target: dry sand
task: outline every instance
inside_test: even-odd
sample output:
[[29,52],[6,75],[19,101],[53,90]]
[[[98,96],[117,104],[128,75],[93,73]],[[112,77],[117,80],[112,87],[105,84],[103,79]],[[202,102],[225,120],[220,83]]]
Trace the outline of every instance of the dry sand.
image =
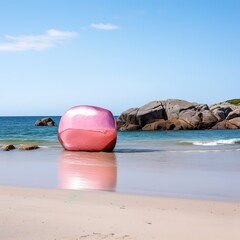
[[229,240],[240,239],[240,202],[227,202],[156,197],[128,195],[106,192],[88,192],[80,191],[35,189],[10,187],[0,186],[0,240],[57,240],[64,239],[68,240],[109,239],[133,239],[142,240],[158,239],[169,240],[167,239],[190,240],[206,239]]

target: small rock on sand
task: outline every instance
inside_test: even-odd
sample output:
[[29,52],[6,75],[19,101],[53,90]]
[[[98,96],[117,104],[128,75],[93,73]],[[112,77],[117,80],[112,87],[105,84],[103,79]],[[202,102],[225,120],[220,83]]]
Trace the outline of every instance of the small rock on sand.
[[40,147],[37,145],[33,145],[29,144],[27,145],[21,145],[19,146],[19,150],[32,150],[37,149]]
[[6,144],[2,146],[1,149],[1,150],[5,151],[9,151],[15,149],[14,145],[10,144]]

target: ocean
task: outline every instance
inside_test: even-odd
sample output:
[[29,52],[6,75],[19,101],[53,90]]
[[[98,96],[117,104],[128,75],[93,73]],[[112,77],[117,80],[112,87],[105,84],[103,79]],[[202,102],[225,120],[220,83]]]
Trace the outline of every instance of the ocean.
[[[153,149],[164,148],[164,149],[175,148],[184,150],[191,149],[199,149],[206,150],[209,146],[211,150],[213,149],[234,148],[238,149],[240,145],[240,130],[192,130],[187,131],[132,131],[118,132],[118,141],[116,149],[123,147],[121,146],[132,148],[132,147],[137,148],[141,147]],[[13,143],[11,144],[32,143],[42,145],[42,147],[61,147],[58,141],[57,134],[57,127],[60,120],[60,116],[50,117],[56,122],[56,126],[52,127],[38,127],[34,126],[35,121],[44,117],[45,116],[31,116],[29,117],[0,117],[0,144]]]
[[62,188],[68,189],[113,191],[126,193],[197,198],[240,200],[240,130],[222,130],[168,131],[140,131],[118,132],[118,137],[116,147],[113,153],[98,153],[68,152],[63,150],[57,138],[57,126],[61,117],[50,116],[57,124],[53,127],[34,127],[34,122],[44,116],[33,116],[31,117],[0,117],[0,145],[10,143],[16,146],[23,143],[32,143],[40,145],[40,149],[23,153],[17,149],[10,152],[0,151],[0,184],[31,187]]

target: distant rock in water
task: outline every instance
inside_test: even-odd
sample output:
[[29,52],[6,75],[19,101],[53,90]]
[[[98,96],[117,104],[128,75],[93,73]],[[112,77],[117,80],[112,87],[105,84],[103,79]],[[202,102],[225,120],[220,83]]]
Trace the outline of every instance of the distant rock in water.
[[10,144],[5,144],[7,145],[3,145],[1,148],[1,150],[5,151],[9,151],[15,149],[14,145]]
[[40,147],[38,145],[28,144],[26,145],[21,145],[19,146],[19,150],[32,150],[37,149]]
[[55,122],[50,118],[44,118],[40,120],[38,120],[35,122],[35,126],[55,126]]
[[139,108],[130,108],[122,113],[117,120],[116,124],[118,130],[122,131],[129,130],[127,131],[138,130],[192,130],[215,129],[240,129],[240,106],[226,102],[221,103],[208,106],[207,104],[192,103],[187,101],[174,99],[169,99],[162,101],[153,101]]

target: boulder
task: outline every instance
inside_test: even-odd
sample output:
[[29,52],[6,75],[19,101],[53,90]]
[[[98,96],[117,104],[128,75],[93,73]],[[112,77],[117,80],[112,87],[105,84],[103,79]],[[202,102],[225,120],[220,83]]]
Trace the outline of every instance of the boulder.
[[240,117],[240,109],[235,109],[235,110],[230,112],[226,118],[226,120],[231,120],[231,119]]
[[196,107],[197,110],[203,112],[201,111],[210,110],[207,104],[201,104],[197,106]]
[[171,120],[159,120],[155,122],[147,124],[141,129],[145,131],[160,130],[187,130],[192,129],[192,126],[183,120],[179,119],[173,119]]
[[201,112],[202,114],[202,118],[201,127],[199,128],[204,129],[208,129],[212,127],[217,122],[217,118],[214,115],[210,110],[205,110]]
[[199,112],[194,110],[195,109],[191,108],[189,109],[188,109],[181,111],[179,115],[179,119],[182,120],[191,126],[191,129],[199,129],[201,121],[202,121],[202,113]]
[[192,103],[182,100],[173,99],[169,99],[165,101],[164,100],[163,106],[164,104],[165,112],[166,110],[167,119],[178,119],[180,114],[180,112],[185,111],[191,109],[195,109],[196,105]]
[[2,146],[1,145],[1,150],[5,151],[9,151],[15,149],[14,145],[10,144],[6,144]]
[[149,123],[162,119],[167,119],[166,113],[161,101],[153,101],[139,108],[136,115],[136,118],[138,125],[142,126],[142,127]]
[[125,125],[127,125],[125,124],[129,125],[133,124],[136,125],[137,122],[136,115],[139,108],[131,108],[127,110],[122,113],[119,117],[116,122],[117,128],[119,129]]
[[22,144],[19,146],[19,150],[34,150],[39,148],[39,146],[38,145],[30,144]]
[[211,128],[214,130],[216,130],[227,129],[226,125],[226,121],[224,120],[219,122],[218,122]]
[[231,119],[227,121],[226,120],[226,125],[228,129],[240,129],[240,117],[236,117],[236,118]]
[[175,125],[174,131],[175,130],[190,130],[192,129],[192,125],[191,125],[187,122],[182,119],[177,119],[179,120],[172,120]]
[[145,131],[160,130],[167,130],[167,121],[163,120],[158,120],[158,121],[147,124],[141,129]]
[[81,105],[73,107],[66,112],[61,118],[59,125],[58,132],[58,138],[63,147],[67,150],[76,151],[112,151],[114,148],[116,143],[117,135],[114,118],[112,113],[108,110],[103,108],[92,106]]
[[35,123],[35,126],[55,126],[55,122],[50,118],[42,118],[41,120],[37,120]]
[[212,109],[212,113],[218,121],[221,121],[225,119],[226,117],[225,111],[221,108],[217,108],[213,110]]
[[224,112],[225,116],[226,117],[227,117],[229,113],[237,109],[239,109],[239,107],[234,105],[227,102],[222,103],[213,105],[210,106],[210,111],[215,112],[217,110],[223,112]]

